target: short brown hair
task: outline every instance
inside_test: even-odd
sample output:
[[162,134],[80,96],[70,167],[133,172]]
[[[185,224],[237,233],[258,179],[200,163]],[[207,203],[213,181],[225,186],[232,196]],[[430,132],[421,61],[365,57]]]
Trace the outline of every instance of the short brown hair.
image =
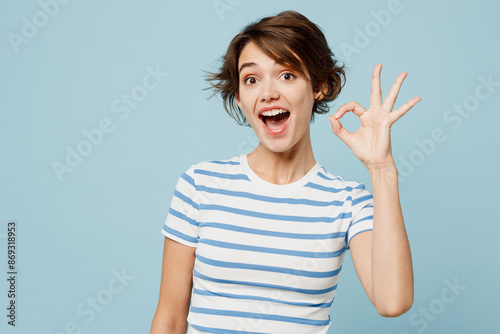
[[217,73],[213,73],[205,71],[207,75],[206,80],[210,82],[210,87],[206,88],[215,90],[211,97],[221,92],[225,109],[230,116],[236,120],[238,124],[249,126],[244,114],[235,101],[236,95],[239,89],[239,77],[238,62],[241,51],[249,42],[253,42],[266,54],[280,64],[289,66],[303,74],[303,65],[310,74],[312,86],[315,92],[324,91],[324,97],[314,103],[311,121],[313,121],[315,113],[322,114],[330,111],[327,103],[334,100],[339,94],[345,83],[344,65],[339,65],[328,45],[321,28],[296,11],[289,10],[280,13],[275,16],[265,17],[243,28],[241,32],[233,38],[225,55],[221,57],[222,65]]

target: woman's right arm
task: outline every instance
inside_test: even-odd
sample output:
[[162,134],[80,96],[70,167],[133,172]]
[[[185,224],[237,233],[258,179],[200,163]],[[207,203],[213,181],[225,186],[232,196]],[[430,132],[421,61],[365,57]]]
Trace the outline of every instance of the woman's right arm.
[[165,236],[159,299],[158,305],[153,319],[150,334],[185,334],[188,326],[187,320],[192,290],[192,271],[194,264],[196,248],[187,246],[166,237]]

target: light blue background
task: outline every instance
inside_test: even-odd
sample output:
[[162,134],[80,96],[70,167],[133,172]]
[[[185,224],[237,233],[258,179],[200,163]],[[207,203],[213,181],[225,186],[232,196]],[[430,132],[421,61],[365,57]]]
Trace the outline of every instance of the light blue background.
[[[33,16],[42,9],[37,1],[0,2],[0,105],[1,109],[0,182],[0,279],[1,333],[63,333],[67,323],[75,322],[83,333],[148,333],[158,298],[164,237],[160,234],[178,176],[193,163],[210,159],[223,159],[251,151],[256,143],[251,128],[241,128],[225,114],[219,96],[209,100],[202,70],[214,70],[232,37],[245,25],[257,19],[287,9],[296,9],[323,28],[334,53],[348,65],[347,83],[339,98],[331,104],[333,110],[354,99],[368,108],[371,73],[376,63],[383,62],[382,83],[384,97],[399,72],[409,72],[396,106],[418,95],[423,100],[392,128],[393,153],[406,176],[399,189],[412,250],[415,278],[415,298],[412,310],[399,318],[384,318],[378,315],[366,296],[355,273],[350,256],[346,257],[337,296],[332,308],[332,333],[486,333],[497,327],[500,293],[498,286],[499,221],[497,213],[500,86],[499,1],[459,1],[401,0],[400,13],[393,14],[388,25],[373,33],[370,42],[349,57],[341,46],[355,46],[356,29],[365,30],[375,20],[371,12],[386,9],[390,1],[201,1],[74,1],[61,5],[56,14],[15,52],[8,34],[22,35],[23,16],[33,23]],[[369,184],[369,173],[333,133],[326,115],[317,117],[311,128],[316,159],[332,173]],[[8,220],[18,221],[18,308],[16,328],[7,325],[6,232]],[[64,164],[67,144],[74,149],[85,138],[81,131],[94,129],[106,117],[115,126],[80,164],[59,181],[51,165],[56,161]],[[141,84],[149,66],[170,74],[123,120],[111,108],[112,102]],[[498,83],[460,125],[444,118],[452,104],[473,103],[480,76]],[[76,307],[97,296],[113,297],[91,320]],[[435,128],[440,128],[447,139],[426,156],[415,142],[430,138]],[[119,292],[110,294],[108,285],[121,269],[134,278]],[[445,281],[455,281],[463,287],[456,295],[447,290]],[[345,120],[347,128],[355,129],[359,123],[349,114]],[[215,3],[226,3],[226,12],[216,12]],[[455,297],[453,302],[443,303],[443,290],[447,298]],[[403,160],[416,162],[409,171]],[[430,309],[427,319],[421,312]]]

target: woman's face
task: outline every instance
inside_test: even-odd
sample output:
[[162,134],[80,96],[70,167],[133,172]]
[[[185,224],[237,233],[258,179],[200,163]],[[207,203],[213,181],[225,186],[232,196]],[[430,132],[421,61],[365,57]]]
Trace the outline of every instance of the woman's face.
[[312,110],[316,97],[320,97],[320,93],[314,93],[310,81],[304,75],[297,71],[279,64],[273,59],[268,56],[258,47],[250,41],[243,49],[238,60],[239,78],[239,89],[236,99],[238,105],[243,111],[249,123],[255,132],[261,144],[273,152],[283,152],[287,151],[299,143],[309,139],[309,128]]

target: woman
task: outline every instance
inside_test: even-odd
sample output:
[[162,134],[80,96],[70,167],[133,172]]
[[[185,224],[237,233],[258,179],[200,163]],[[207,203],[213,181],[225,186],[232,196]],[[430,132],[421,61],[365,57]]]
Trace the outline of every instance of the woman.
[[[159,303],[153,321],[151,333],[185,333],[189,326],[189,333],[326,333],[331,323],[330,310],[335,295],[345,251],[350,249],[356,271],[366,293],[380,315],[388,317],[398,316],[410,309],[413,299],[413,275],[410,249],[399,202],[398,175],[391,152],[390,127],[421,99],[413,98],[397,110],[391,111],[406,73],[400,73],[384,102],[381,96],[380,81],[381,63],[373,71],[370,107],[366,110],[354,101],[341,106],[334,116],[329,116],[333,131],[353,152],[369,170],[372,184],[373,196],[358,182],[348,181],[331,174],[314,159],[310,137],[310,124],[315,114],[328,112],[327,102],[337,98],[343,84],[344,70],[335,60],[319,27],[297,12],[287,11],[247,26],[231,41],[219,72],[209,75],[212,86],[224,99],[226,111],[240,123],[251,126],[260,142],[255,151],[225,160],[207,161],[192,165],[179,179],[163,230],[165,239]],[[339,120],[348,111],[360,117],[361,127],[354,133],[347,132]]]

